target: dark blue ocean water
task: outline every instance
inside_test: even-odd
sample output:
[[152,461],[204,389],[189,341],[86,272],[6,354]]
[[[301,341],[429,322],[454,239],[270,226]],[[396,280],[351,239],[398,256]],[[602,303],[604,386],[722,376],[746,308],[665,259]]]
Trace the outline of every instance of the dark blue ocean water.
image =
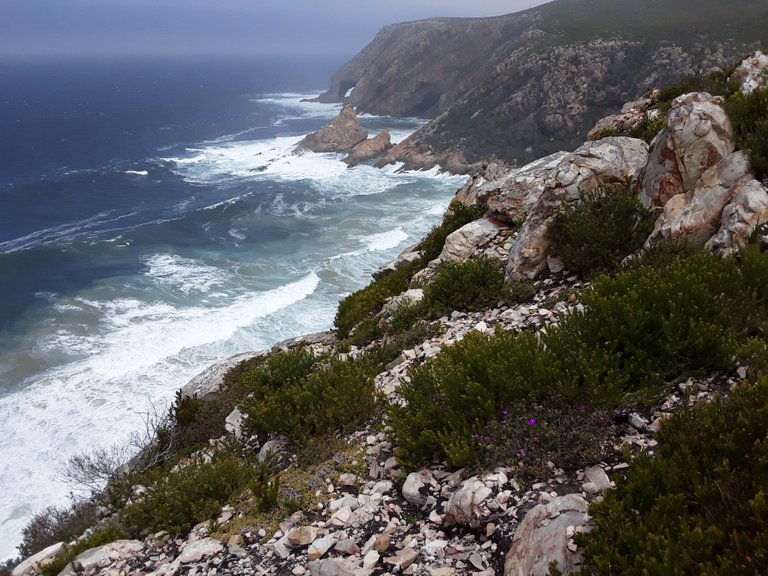
[[[180,386],[211,363],[236,353],[267,347],[280,339],[330,327],[339,297],[368,282],[370,273],[424,234],[438,219],[462,179],[430,173],[406,174],[364,166],[348,169],[337,154],[293,154],[297,140],[335,116],[339,107],[302,101],[317,94],[342,60],[253,59],[224,60],[0,62],[0,559],[11,555],[28,517],[46,505],[63,503],[72,487],[56,482],[56,469],[71,455],[94,447],[126,442],[150,406],[165,403]],[[368,117],[361,119],[373,134],[387,126],[398,140],[419,126],[416,120]]]

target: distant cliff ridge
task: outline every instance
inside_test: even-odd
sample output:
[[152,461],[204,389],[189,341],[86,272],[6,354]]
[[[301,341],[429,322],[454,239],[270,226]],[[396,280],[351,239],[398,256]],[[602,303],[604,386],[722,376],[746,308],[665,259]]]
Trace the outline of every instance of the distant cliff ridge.
[[516,165],[578,143],[594,122],[647,90],[712,67],[728,65],[750,50],[768,45],[768,3],[752,0],[737,0],[726,5],[714,0],[632,0],[620,3],[610,0],[558,0],[540,7],[500,17],[468,19],[435,19],[385,26],[364,49],[333,76],[329,89],[319,97],[324,102],[350,101],[360,112],[397,116],[419,116],[433,121],[388,153],[385,162],[403,161],[410,168],[427,168],[436,164],[467,165],[494,157]]

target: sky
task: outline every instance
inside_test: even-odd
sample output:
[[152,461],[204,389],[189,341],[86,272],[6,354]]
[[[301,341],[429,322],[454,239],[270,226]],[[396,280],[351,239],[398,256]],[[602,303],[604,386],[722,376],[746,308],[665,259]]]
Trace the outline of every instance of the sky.
[[193,0],[192,0],[0,0],[0,56],[61,56],[249,54],[354,54],[370,41],[381,26],[391,23],[437,16],[467,17],[499,15],[526,9],[545,2],[538,0]]

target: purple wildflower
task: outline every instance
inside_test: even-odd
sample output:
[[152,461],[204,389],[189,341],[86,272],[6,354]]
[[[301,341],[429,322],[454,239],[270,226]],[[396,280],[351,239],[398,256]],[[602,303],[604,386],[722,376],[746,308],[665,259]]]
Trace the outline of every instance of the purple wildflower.
[[536,426],[537,422],[537,420],[535,419],[530,419],[527,421],[527,425],[530,426]]

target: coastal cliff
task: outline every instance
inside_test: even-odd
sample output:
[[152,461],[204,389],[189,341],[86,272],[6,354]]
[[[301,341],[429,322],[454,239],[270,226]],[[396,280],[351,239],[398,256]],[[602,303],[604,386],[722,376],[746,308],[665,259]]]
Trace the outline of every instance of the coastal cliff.
[[[736,561],[749,574],[766,573],[762,509],[766,456],[766,299],[768,196],[768,147],[762,127],[768,117],[767,56],[759,52],[745,59],[725,83],[708,80],[723,91],[717,95],[674,87],[627,104],[620,114],[601,119],[578,149],[549,155],[519,168],[493,162],[471,176],[456,195],[440,226],[376,275],[376,281],[340,302],[334,331],[281,342],[269,352],[233,359],[206,371],[181,391],[167,418],[158,423],[154,442],[129,466],[113,471],[108,488],[55,522],[39,516],[25,543],[36,553],[14,569],[14,576],[49,574],[284,574],[309,575],[438,574],[548,574],[553,562],[562,574],[636,573],[675,560],[684,573],[706,563],[725,576]],[[81,471],[101,472],[103,462],[86,459]],[[644,125],[648,142],[625,133]],[[85,516],[95,524],[80,535]],[[733,537],[744,545],[736,551],[729,543]]]
[[552,152],[577,146],[582,135],[600,118],[651,89],[695,73],[729,65],[743,55],[768,43],[762,23],[768,19],[768,5],[752,0],[743,0],[725,5],[715,0],[620,3],[604,0],[559,0],[523,12],[492,18],[464,19],[436,19],[386,26],[373,41],[333,76],[329,89],[319,98],[324,102],[350,101],[360,112],[383,115],[424,117],[433,121],[388,153],[384,162],[404,162],[407,168],[429,168],[437,164],[453,170],[493,158],[519,165]]

